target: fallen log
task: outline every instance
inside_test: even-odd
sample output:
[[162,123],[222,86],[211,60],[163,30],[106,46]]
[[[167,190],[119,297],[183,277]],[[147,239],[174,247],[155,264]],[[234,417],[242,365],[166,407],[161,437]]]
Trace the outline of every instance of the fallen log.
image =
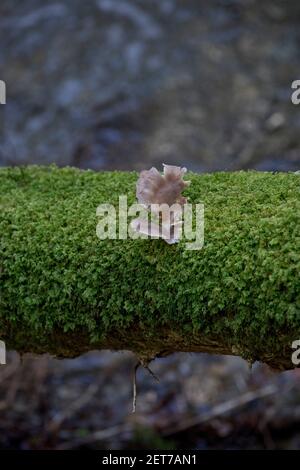
[[96,210],[100,203],[118,204],[119,195],[127,195],[129,204],[135,203],[135,187],[138,175],[134,172],[97,172],[68,168],[27,166],[0,169],[0,338],[9,347],[20,352],[49,353],[59,357],[74,357],[92,349],[132,350],[145,364],[153,358],[181,351],[239,355],[250,362],[260,360],[281,371],[295,367],[291,359],[293,341],[300,339],[300,238],[299,234],[300,210],[300,175],[292,173],[242,172],[186,175],[192,184],[184,192],[192,204],[203,203],[205,210],[205,235],[202,250],[187,250],[184,238],[178,244],[168,245],[163,240],[99,239],[96,234],[97,219]]

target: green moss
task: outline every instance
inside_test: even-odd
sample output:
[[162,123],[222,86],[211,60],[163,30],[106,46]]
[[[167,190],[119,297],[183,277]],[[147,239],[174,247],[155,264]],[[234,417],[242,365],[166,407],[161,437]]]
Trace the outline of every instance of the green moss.
[[205,245],[200,251],[187,251],[183,239],[179,244],[170,246],[160,240],[99,240],[96,235],[96,208],[101,203],[117,204],[119,195],[127,194],[129,204],[135,202],[136,173],[83,171],[72,168],[40,167],[30,166],[22,168],[4,168],[0,170],[0,336],[7,336],[9,331],[28,331],[28,341],[41,343],[41,339],[56,332],[80,332],[95,341],[115,331],[133,331],[137,328],[150,338],[161,328],[170,328],[188,335],[196,334],[226,336],[227,342],[244,351],[255,351],[263,342],[265,347],[280,348],[280,336],[296,339],[300,336],[300,239],[299,235],[300,209],[299,175],[290,173],[243,172],[187,175],[192,183],[185,193],[193,203],[205,203]]

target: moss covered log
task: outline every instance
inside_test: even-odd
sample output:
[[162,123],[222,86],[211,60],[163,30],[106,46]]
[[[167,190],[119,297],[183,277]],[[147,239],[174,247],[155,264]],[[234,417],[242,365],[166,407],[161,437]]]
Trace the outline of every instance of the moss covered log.
[[300,175],[291,173],[242,172],[186,175],[192,184],[184,191],[191,203],[203,203],[205,207],[205,244],[200,251],[186,251],[184,239],[172,247],[161,240],[99,240],[96,235],[96,208],[101,203],[111,203],[117,206],[119,195],[127,195],[129,204],[135,202],[135,187],[138,175],[133,172],[97,172],[66,168],[28,166],[0,169],[0,339],[6,341],[7,347],[23,352],[50,353],[60,357],[73,357],[91,349],[125,349],[133,351],[144,360],[178,351],[194,351],[239,355],[250,361],[261,360],[278,369],[293,368],[291,343],[300,337],[300,234]]

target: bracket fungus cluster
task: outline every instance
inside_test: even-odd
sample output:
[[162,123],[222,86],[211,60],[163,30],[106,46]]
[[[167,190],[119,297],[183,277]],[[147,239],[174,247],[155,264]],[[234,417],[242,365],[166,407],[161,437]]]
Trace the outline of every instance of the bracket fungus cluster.
[[138,201],[147,211],[151,211],[151,219],[139,217],[131,222],[131,226],[137,233],[154,238],[161,238],[169,244],[175,243],[179,241],[182,222],[182,206],[187,203],[187,198],[182,195],[182,191],[190,184],[190,181],[184,181],[183,177],[188,169],[184,167],[163,164],[163,175],[154,167],[149,170],[142,171],[137,182],[136,196]]

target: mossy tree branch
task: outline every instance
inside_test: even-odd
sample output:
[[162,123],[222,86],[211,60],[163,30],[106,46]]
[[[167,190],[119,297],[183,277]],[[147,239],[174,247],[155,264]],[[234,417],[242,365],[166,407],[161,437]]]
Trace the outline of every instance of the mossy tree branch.
[[193,183],[185,192],[191,203],[203,203],[205,207],[205,243],[202,250],[186,251],[184,239],[178,244],[170,246],[161,240],[99,240],[96,235],[96,208],[101,203],[118,204],[118,195],[127,194],[129,204],[135,202],[136,173],[82,171],[72,168],[40,167],[31,166],[22,168],[4,168],[0,170],[0,339],[6,341],[7,346],[22,352],[49,353],[62,357],[73,357],[91,349],[130,349],[144,360],[178,351],[190,351],[240,355],[250,361],[261,360],[278,369],[293,368],[291,343],[300,337],[300,245],[299,228],[300,208],[299,175],[290,173],[236,172],[186,176]]

